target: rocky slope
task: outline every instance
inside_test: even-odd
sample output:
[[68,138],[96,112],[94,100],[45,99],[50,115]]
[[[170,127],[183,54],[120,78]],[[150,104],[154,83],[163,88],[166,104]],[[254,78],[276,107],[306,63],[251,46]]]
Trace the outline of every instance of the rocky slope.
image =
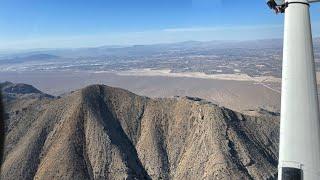
[[139,96],[124,90],[101,85],[93,85],[58,98],[32,91],[32,96],[19,96],[6,102],[6,140],[4,154],[5,158],[2,166],[1,179],[165,179],[273,179],[276,175],[279,130],[278,117],[269,115],[254,117],[241,114],[197,98],[183,97],[168,99],[153,99]]

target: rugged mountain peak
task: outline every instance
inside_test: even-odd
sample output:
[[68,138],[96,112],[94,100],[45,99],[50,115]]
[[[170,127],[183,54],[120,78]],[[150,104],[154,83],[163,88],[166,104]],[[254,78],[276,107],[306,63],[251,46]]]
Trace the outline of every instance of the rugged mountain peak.
[[30,85],[26,84],[18,83],[19,84],[15,84],[8,82],[6,82],[2,85],[1,83],[0,87],[1,85],[3,92],[9,94],[7,93],[22,94],[29,94],[34,93],[41,94],[42,92]]
[[[5,159],[2,169],[1,177],[5,179],[102,179],[210,179],[262,179],[275,178],[277,161],[277,153],[279,129],[277,117],[255,117],[247,116],[202,100],[188,97],[167,99],[168,98],[154,99],[138,96],[125,90],[101,85],[92,85],[57,99],[42,100],[34,101],[23,111],[15,115],[11,115],[12,109],[8,109],[8,120],[9,124],[7,129]],[[19,103],[17,99],[14,103]]]
[[36,88],[31,85],[20,83],[14,83],[10,82],[6,81],[8,82],[0,83],[0,88],[3,93],[4,97],[3,97],[5,102],[8,102],[16,99],[19,98],[19,99],[24,98],[31,98],[35,99],[42,98],[54,98],[54,96],[49,95],[42,92]]

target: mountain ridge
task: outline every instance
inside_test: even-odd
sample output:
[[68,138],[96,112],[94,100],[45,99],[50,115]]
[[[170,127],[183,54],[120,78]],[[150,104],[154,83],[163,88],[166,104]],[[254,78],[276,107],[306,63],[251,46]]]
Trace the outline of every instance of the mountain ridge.
[[25,109],[15,113],[20,106],[19,99],[9,103],[7,111],[7,120],[5,157],[1,177],[7,179],[112,179],[126,178],[133,179],[209,179],[219,179],[223,178],[236,179],[272,179],[276,177],[278,138],[279,132],[278,117],[273,116],[255,117],[244,115],[203,100],[182,97],[169,99],[165,98],[153,99],[136,95],[125,90],[101,85],[92,85],[59,98],[33,100]]

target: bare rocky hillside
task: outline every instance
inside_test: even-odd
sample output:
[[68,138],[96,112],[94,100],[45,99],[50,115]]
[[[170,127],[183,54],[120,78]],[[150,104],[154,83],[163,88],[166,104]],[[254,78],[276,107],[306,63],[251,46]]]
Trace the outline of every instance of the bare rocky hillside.
[[[139,96],[124,90],[101,85],[93,85],[61,97],[53,97],[37,91],[26,92],[21,95],[20,91],[3,91],[5,95],[11,93],[10,97],[6,102],[6,139],[3,165],[0,179],[93,179],[233,179],[274,179],[277,172],[277,162],[279,127],[278,117],[267,113],[258,117],[244,115],[197,98],[183,97],[168,99],[153,99]],[[9,84],[12,90],[17,85]],[[20,89],[26,86],[19,85]]]

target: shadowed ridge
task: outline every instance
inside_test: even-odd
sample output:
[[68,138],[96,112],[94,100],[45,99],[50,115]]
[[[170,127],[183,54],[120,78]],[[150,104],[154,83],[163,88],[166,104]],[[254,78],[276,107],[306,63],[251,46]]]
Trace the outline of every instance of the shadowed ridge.
[[110,112],[113,116],[121,125],[121,126],[128,137],[135,146],[140,137],[141,125],[141,121],[144,114],[145,109],[147,105],[150,100],[149,98],[143,96],[139,96],[129,91],[118,88],[111,87],[103,85],[92,85],[87,87],[82,90],[83,94],[82,97],[92,96],[91,91],[95,91],[97,95],[101,97],[107,106]]
[[[117,117],[117,113],[113,109],[122,107],[113,107],[121,104],[113,102],[115,90],[118,97],[127,98],[126,96],[133,96],[133,94],[122,90],[100,85],[93,85],[85,88],[81,91],[85,109],[87,110],[85,126],[86,124],[86,132],[87,148],[89,148],[89,152],[88,159],[92,162],[98,162],[97,156],[93,156],[94,152],[102,149],[100,148],[111,148],[112,152],[114,148],[116,152],[116,157],[120,160],[119,164],[114,165],[118,167],[116,172],[108,158],[106,162],[101,162],[97,164],[91,163],[91,166],[93,170],[97,169],[102,166],[110,166],[105,169],[108,172],[113,171],[112,177],[135,179],[150,179],[150,178],[140,161],[135,148],[130,139],[122,128],[120,121]],[[106,172],[98,173],[93,172],[94,178],[110,178],[108,174],[102,175]],[[97,134],[91,131],[97,131],[97,124],[99,125],[102,131],[100,136],[96,136]],[[106,142],[96,141],[102,137],[107,137]],[[110,156],[107,151],[106,156]],[[101,146],[99,148],[95,145]],[[96,165],[100,165],[97,168]]]
[[[272,174],[268,178],[275,178],[274,174],[277,170],[276,168],[278,163],[277,160],[277,153],[278,143],[271,143],[276,140],[268,138],[274,138],[274,136],[267,137],[269,136],[267,134],[275,133],[278,138],[278,132],[273,132],[277,129],[269,129],[264,126],[266,126],[261,120],[269,121],[268,124],[272,124],[276,127],[278,122],[277,119],[270,116],[266,119],[263,117],[258,118],[240,114],[225,108],[222,108],[221,110],[227,125],[226,135],[228,142],[229,151],[232,155],[232,159],[239,169],[248,175],[252,179],[256,178],[261,179],[266,178],[266,174]],[[259,172],[259,169],[265,169],[265,172]]]

